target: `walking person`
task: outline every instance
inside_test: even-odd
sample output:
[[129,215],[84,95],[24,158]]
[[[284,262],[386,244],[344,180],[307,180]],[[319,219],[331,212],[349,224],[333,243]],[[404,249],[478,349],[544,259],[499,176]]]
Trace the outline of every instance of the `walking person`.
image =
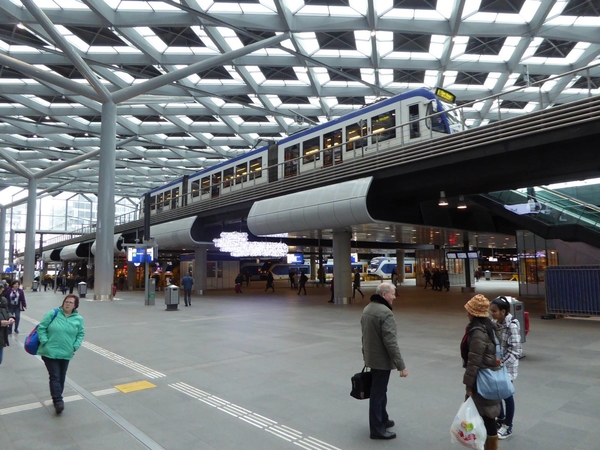
[[269,271],[267,274],[266,288],[265,291],[267,291],[270,287],[274,293],[274,278],[273,274]]
[[77,310],[79,305],[79,297],[73,294],[68,294],[60,307],[47,313],[37,327],[40,344],[37,354],[41,356],[48,370],[50,392],[56,413],[60,414],[64,409],[63,393],[67,370],[70,361],[81,345],[84,337],[84,324],[83,319]]
[[299,282],[299,289],[297,293],[297,295],[300,295],[300,293],[303,289],[304,291],[304,295],[307,295],[306,288],[306,284],[308,280],[308,278],[305,273],[304,270],[302,270],[300,275]]
[[14,318],[11,317],[8,307],[8,301],[4,294],[4,287],[0,282],[0,364],[2,363],[3,355],[3,348],[9,345],[8,332],[8,327],[14,323]]
[[234,289],[236,293],[243,293],[242,290],[242,286],[244,279],[244,277],[242,273],[240,272],[235,279],[235,287]]
[[498,329],[489,317],[489,300],[484,296],[480,294],[470,299],[465,305],[469,322],[460,346],[465,371],[463,379],[466,389],[466,395],[471,396],[484,423],[487,434],[485,445],[485,450],[498,450],[498,435],[496,419],[500,413],[500,401],[484,399],[476,390],[477,373],[481,369],[488,368],[495,369],[499,367],[500,362],[496,360],[496,339],[498,335]]
[[398,284],[398,275],[397,266],[394,266],[391,276],[392,283],[396,288]]
[[429,285],[433,288],[433,285],[431,281],[432,275],[430,270],[428,269],[430,268],[425,268],[423,278],[425,278],[425,285],[424,289],[427,289],[428,284]]
[[[12,317],[14,317],[14,331],[17,335],[19,333],[20,315],[22,311],[26,310],[27,306],[24,291],[20,287],[19,281],[13,281],[10,288],[6,294],[6,298],[8,299],[8,305],[9,311]],[[8,329],[8,334],[12,334],[12,323]]]
[[330,300],[327,302],[331,303],[334,303],[334,278],[332,277],[330,286],[331,296]]
[[[510,379],[513,383],[517,377],[519,361],[522,354],[522,349],[520,327],[519,321],[510,314],[510,302],[504,297],[498,297],[491,302],[490,310],[492,318],[499,326],[501,334],[500,342],[503,354],[501,362],[506,368]],[[512,435],[513,421],[515,409],[514,396],[512,395],[500,402],[501,410],[497,420],[498,432],[498,438],[503,440]]]
[[364,298],[364,294],[362,292],[360,288],[361,279],[360,278],[360,273],[358,268],[356,268],[355,271],[353,281],[353,292],[352,297],[354,300],[356,291],[357,291],[361,294],[362,298]]
[[369,415],[370,439],[396,439],[396,434],[387,430],[395,426],[394,421],[389,419],[387,411],[387,387],[392,369],[397,369],[401,378],[407,377],[408,373],[398,346],[396,321],[392,312],[392,306],[396,296],[396,288],[390,283],[382,283],[376,289],[376,293],[371,296],[370,303],[364,308],[361,319],[362,339],[362,351],[365,365],[371,369],[372,381],[369,404]]
[[251,274],[249,270],[247,270],[245,274],[246,287],[249,287],[250,285],[251,278]]
[[184,300],[185,306],[191,306],[191,294],[192,288],[194,284],[194,280],[189,272],[183,277],[183,278],[181,282],[184,292]]

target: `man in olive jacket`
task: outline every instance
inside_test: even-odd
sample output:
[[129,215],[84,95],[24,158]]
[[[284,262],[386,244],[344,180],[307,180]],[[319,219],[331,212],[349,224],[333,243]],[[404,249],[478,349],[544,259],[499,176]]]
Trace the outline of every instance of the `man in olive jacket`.
[[370,394],[369,413],[370,435],[371,439],[394,439],[396,434],[387,430],[395,425],[394,421],[390,420],[386,409],[387,401],[387,387],[392,369],[397,369],[402,377],[406,377],[408,374],[398,346],[396,324],[392,310],[392,305],[395,298],[395,287],[390,283],[381,283],[376,290],[376,294],[371,296],[371,302],[365,307],[361,318],[362,336],[362,349],[365,365],[371,369],[372,383]]

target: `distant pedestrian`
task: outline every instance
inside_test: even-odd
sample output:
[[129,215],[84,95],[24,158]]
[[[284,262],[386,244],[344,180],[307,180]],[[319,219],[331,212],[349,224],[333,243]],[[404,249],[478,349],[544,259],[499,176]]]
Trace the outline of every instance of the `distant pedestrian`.
[[247,270],[245,274],[246,287],[248,287],[250,286],[251,274],[249,270]]
[[264,290],[267,291],[270,287],[274,293],[274,278],[273,274],[269,271],[268,273],[267,271],[266,289]]
[[448,292],[450,288],[449,274],[447,269],[443,268],[440,272],[440,292],[444,287]]
[[244,279],[244,277],[242,273],[240,272],[237,276],[235,280],[235,292],[238,293],[243,293],[242,290],[242,286]]
[[[27,305],[24,292],[20,287],[19,281],[13,281],[9,290],[4,294],[8,300],[8,306],[10,314],[14,317],[14,331],[17,335],[19,332],[20,317],[21,311],[27,310]],[[12,323],[8,329],[8,334],[12,334]]]
[[48,311],[38,326],[38,333],[40,344],[37,354],[41,356],[46,366],[49,376],[50,391],[56,413],[60,414],[64,409],[63,393],[67,370],[70,361],[81,345],[84,337],[84,327],[83,318],[78,314],[79,298],[75,295],[70,294],[65,297],[61,306],[55,310]]
[[392,284],[396,287],[397,287],[398,281],[398,275],[397,266],[394,266],[391,276]]
[[433,288],[433,285],[431,281],[432,275],[430,270],[428,269],[430,268],[425,268],[423,278],[425,278],[425,285],[424,289],[427,289],[428,284],[429,285]]
[[364,294],[362,292],[360,288],[361,279],[360,278],[360,273],[358,268],[356,268],[355,271],[353,281],[353,292],[352,297],[354,300],[356,291],[357,291],[361,294],[362,298],[364,298]]
[[290,285],[292,290],[295,290],[297,287],[295,280],[296,271],[294,268],[290,268],[289,273],[289,277]]
[[327,302],[331,303],[334,303],[334,279],[332,276],[330,287],[331,295],[331,299]]
[[122,274],[121,274],[118,279],[118,282],[119,290],[122,291],[124,290],[124,288],[126,280],[125,276]]
[[3,355],[3,348],[9,345],[8,333],[8,329],[14,322],[14,318],[10,316],[10,313],[8,307],[8,301],[3,292],[4,288],[2,284],[0,284],[0,364],[2,363]]
[[194,280],[190,274],[189,271],[183,278],[181,282],[184,292],[184,300],[185,306],[191,306],[191,294],[192,288],[194,284]]
[[307,295],[306,288],[306,284],[308,280],[308,278],[305,273],[303,269],[300,274],[299,283],[299,289],[297,293],[297,295],[300,295],[300,293],[303,289],[304,291],[304,295]]

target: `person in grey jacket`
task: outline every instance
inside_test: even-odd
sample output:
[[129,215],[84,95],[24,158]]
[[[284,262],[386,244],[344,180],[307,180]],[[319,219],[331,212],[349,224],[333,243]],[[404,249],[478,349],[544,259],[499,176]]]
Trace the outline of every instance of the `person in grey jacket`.
[[390,420],[386,409],[387,401],[387,387],[392,369],[397,369],[401,377],[407,377],[408,373],[400,352],[397,340],[397,332],[395,319],[392,310],[392,305],[396,295],[395,287],[390,283],[382,283],[376,289],[376,293],[371,296],[370,303],[365,307],[361,318],[362,336],[362,349],[365,366],[371,368],[372,380],[369,408],[370,439],[396,439],[396,434],[387,430],[395,425],[394,421]]

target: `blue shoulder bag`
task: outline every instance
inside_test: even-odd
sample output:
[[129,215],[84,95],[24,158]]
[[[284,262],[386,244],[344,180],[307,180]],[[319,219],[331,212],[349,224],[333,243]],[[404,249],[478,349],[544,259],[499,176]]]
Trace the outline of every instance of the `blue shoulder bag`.
[[[24,344],[24,348],[27,353],[34,355],[36,355],[40,344],[38,333],[38,324],[34,329],[33,329],[25,340]],[[58,308],[54,308],[54,315],[50,323],[55,319],[58,313]]]
[[[514,394],[514,387],[509,377],[505,366],[503,364],[499,370],[494,370],[490,368],[483,368],[478,370],[477,377],[477,392],[484,398],[490,400],[500,400],[505,399]],[[501,348],[497,337],[494,335],[496,347],[496,358],[501,361],[503,356]]]

